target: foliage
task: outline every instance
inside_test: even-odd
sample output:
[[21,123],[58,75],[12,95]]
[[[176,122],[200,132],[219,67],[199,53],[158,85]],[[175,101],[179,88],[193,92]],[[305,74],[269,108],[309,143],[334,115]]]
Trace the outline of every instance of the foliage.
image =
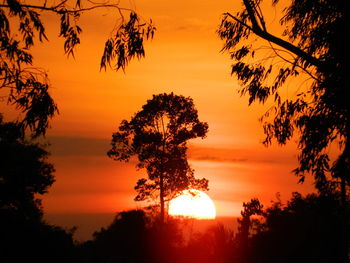
[[192,99],[177,95],[164,93],[156,95],[143,106],[141,111],[137,112],[130,121],[124,120],[122,121],[118,132],[114,133],[112,137],[112,148],[107,154],[115,160],[122,161],[128,161],[131,157],[136,155],[138,159],[137,167],[147,169],[148,179],[143,178],[138,181],[135,189],[138,193],[135,200],[140,201],[152,198],[155,193],[159,193],[162,215],[164,212],[164,198],[171,198],[180,191],[189,188],[207,189],[209,182],[205,179],[195,179],[193,172],[187,161],[187,141],[199,137],[204,138],[208,129],[208,124],[199,121],[197,111],[194,106]]
[[[312,174],[316,181],[316,186],[323,194],[328,192],[335,187],[327,178],[330,172],[334,179],[341,177],[343,200],[346,193],[345,184],[350,185],[350,168],[349,164],[350,148],[349,134],[350,128],[349,115],[349,82],[348,77],[349,61],[349,36],[345,33],[349,24],[349,7],[345,1],[317,0],[290,0],[283,10],[283,14],[280,23],[284,30],[281,36],[274,35],[267,29],[268,25],[262,11],[262,0],[243,0],[243,9],[236,14],[225,13],[218,31],[219,36],[225,42],[223,50],[229,52],[233,61],[232,72],[242,84],[240,95],[248,95],[250,104],[254,102],[266,103],[269,98],[274,101],[274,106],[262,117],[264,130],[266,137],[264,143],[269,146],[274,138],[280,144],[284,144],[294,136],[299,136],[299,165],[294,171],[302,183],[307,173]],[[340,144],[340,153],[335,161],[331,163],[330,148],[335,142]],[[292,80],[297,78],[306,80],[301,88]],[[268,46],[261,46],[259,39],[267,40]],[[290,86],[294,89],[286,96],[282,96]],[[272,5],[278,7],[279,0],[273,0]],[[267,47],[271,52],[266,52]]]
[[252,216],[261,215],[262,213],[263,206],[258,199],[254,198],[249,202],[247,203],[243,203],[243,211],[241,211],[241,214],[242,218],[237,219],[239,225],[238,230],[237,237],[243,245],[247,245],[242,243],[248,243],[248,240],[250,233],[261,230],[260,229],[260,223],[258,219],[253,219]]
[[[245,263],[305,262],[312,263],[345,263],[349,262],[346,243],[349,239],[349,221],[345,226],[342,215],[341,204],[338,197],[315,194],[303,195],[294,192],[292,198],[284,204],[279,199],[264,209],[258,199],[254,199],[244,204],[242,216],[238,222],[238,232],[236,233],[220,224],[215,225],[215,220],[207,230],[197,231],[193,228],[184,231],[184,223],[197,224],[193,221],[186,222],[176,219],[161,225],[152,219],[149,214],[139,210],[118,213],[111,225],[96,232],[93,239],[80,245],[78,262],[152,262],[173,263],[177,262],[188,263],[192,262]],[[242,236],[242,229],[246,229],[247,217],[251,219],[246,238]]]
[[161,225],[154,220],[151,215],[140,210],[132,210],[118,213],[113,221],[108,227],[94,233],[93,239],[78,245],[77,262],[137,262],[148,263],[146,262],[158,263],[183,263],[200,262],[207,263],[211,262],[226,263],[230,262],[233,242],[233,233],[221,225],[214,225],[202,233],[196,233],[192,235],[189,240],[185,242],[185,236],[189,234],[184,232],[182,228],[183,222],[177,219],[170,220]]
[[69,263],[73,262],[74,251],[75,249],[72,235],[74,234],[59,227],[45,223],[42,219],[25,217],[19,212],[0,209],[0,261],[4,263],[19,262],[33,262],[44,263],[49,261],[54,263],[65,262]]
[[298,193],[293,193],[293,197],[284,205],[279,201],[274,203],[269,207],[261,211],[263,216],[261,223],[260,231],[252,235],[249,241],[248,253],[244,257],[250,262],[294,262],[298,261],[307,262],[348,262],[347,247],[349,240],[349,222],[344,226],[343,216],[340,211],[341,204],[337,198],[328,196],[328,197],[311,194],[304,197]]
[[[106,42],[100,65],[101,69],[106,69],[108,66],[116,70],[125,68],[133,57],[142,58],[145,54],[143,43],[144,39],[152,38],[155,29],[151,22],[143,22],[136,13],[131,10],[119,6],[119,1],[96,3],[92,1],[84,1],[84,7],[81,0],[68,1],[64,0],[56,1],[36,1],[30,4],[22,0],[1,0],[0,5],[0,88],[6,95],[3,100],[8,104],[15,106],[24,116],[19,122],[23,131],[28,127],[34,137],[44,134],[49,125],[49,121],[58,111],[57,106],[48,91],[50,86],[45,70],[33,66],[34,60],[31,50],[37,40],[41,42],[47,40],[44,23],[42,19],[42,13],[53,14],[60,19],[60,26],[59,37],[64,38],[64,51],[67,56],[74,56],[74,50],[80,43],[80,36],[82,29],[78,24],[80,16],[85,12],[91,11],[102,8],[116,10],[121,22],[115,28]],[[129,19],[124,16],[129,13]]]
[[130,211],[118,213],[112,223],[106,228],[101,228],[101,230],[94,233],[93,240],[81,244],[78,248],[78,262],[145,262],[141,260],[145,257],[145,244],[146,242],[145,237],[147,220],[143,211],[139,210],[133,210],[135,211]]
[[47,192],[47,188],[51,186],[54,181],[54,168],[52,164],[47,161],[48,152],[43,149],[40,145],[31,142],[27,142],[22,139],[19,125],[14,123],[4,123],[0,117],[0,165],[1,169],[0,178],[0,210],[10,210],[29,218],[41,218],[41,208],[40,201],[36,195],[41,195]]
[[52,164],[47,161],[48,153],[38,144],[26,141],[22,138],[21,127],[15,123],[4,123],[0,114],[0,165],[1,169],[0,176],[0,262],[19,262],[24,261],[47,262],[48,258],[53,262],[71,262],[74,248],[72,234],[56,226],[53,226],[43,222],[43,216],[41,202],[39,195],[45,194],[54,181],[54,168]]
[[177,256],[174,252],[174,243],[181,240],[176,225],[172,222],[168,222],[161,226],[153,221],[148,214],[141,210],[132,210],[118,213],[113,221],[107,228],[103,228],[99,231],[95,232],[92,240],[81,244],[78,248],[78,262],[128,262],[132,263],[137,262],[151,262],[155,263],[168,262],[182,262],[180,261],[173,261],[173,256]]

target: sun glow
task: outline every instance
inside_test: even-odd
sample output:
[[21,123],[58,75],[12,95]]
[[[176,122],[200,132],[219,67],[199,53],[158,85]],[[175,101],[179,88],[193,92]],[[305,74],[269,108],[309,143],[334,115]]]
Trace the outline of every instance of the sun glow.
[[171,200],[169,204],[169,208],[168,213],[173,216],[181,216],[194,218],[199,219],[216,219],[216,209],[214,204],[212,200],[208,195],[201,191],[192,189],[190,190],[184,190],[181,195]]

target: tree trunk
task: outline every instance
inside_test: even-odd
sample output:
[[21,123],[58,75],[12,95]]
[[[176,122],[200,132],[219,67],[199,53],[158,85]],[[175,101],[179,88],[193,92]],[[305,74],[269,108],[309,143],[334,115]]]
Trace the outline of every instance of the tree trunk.
[[165,153],[166,139],[167,135],[166,134],[166,130],[164,121],[163,116],[164,118],[163,114],[161,118],[161,123],[163,132],[162,145],[162,151],[161,162],[160,181],[160,223],[163,225],[165,221],[165,214],[164,195],[164,159]]
[[165,213],[164,198],[164,179],[163,174],[161,171],[160,178],[160,223],[163,224],[164,224]]

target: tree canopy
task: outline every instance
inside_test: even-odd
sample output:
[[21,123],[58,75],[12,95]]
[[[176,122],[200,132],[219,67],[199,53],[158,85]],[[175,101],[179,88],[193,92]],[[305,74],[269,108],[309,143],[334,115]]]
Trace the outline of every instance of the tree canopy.
[[135,188],[138,193],[135,200],[140,201],[153,198],[159,194],[161,210],[161,219],[164,220],[164,206],[165,198],[172,198],[182,190],[190,188],[205,189],[209,188],[207,179],[195,179],[193,171],[188,164],[187,157],[187,141],[199,137],[204,138],[208,130],[207,123],[199,121],[197,111],[191,98],[177,95],[164,93],[156,95],[143,106],[141,111],[137,112],[129,121],[123,120],[117,132],[113,133],[112,140],[112,149],[107,153],[112,159],[120,161],[128,161],[133,155],[138,157],[137,167],[147,169],[148,179],[145,178],[139,179]]
[[[280,144],[284,144],[294,136],[298,137],[299,155],[299,165],[294,171],[303,183],[306,174],[310,173],[314,176],[317,189],[324,193],[341,188],[342,198],[345,203],[346,187],[350,185],[350,141],[349,100],[350,96],[348,75],[350,59],[348,46],[349,40],[349,35],[345,33],[350,22],[349,17],[349,6],[346,1],[316,0],[296,0],[283,2],[284,6],[280,23],[283,30],[281,35],[273,34],[267,27],[271,26],[264,15],[262,5],[262,0],[243,0],[243,9],[235,14],[225,13],[218,31],[219,36],[225,42],[223,50],[229,52],[233,61],[232,72],[242,84],[239,94],[248,96],[250,104],[254,102],[265,103],[272,100],[274,106],[262,117],[263,125],[266,136],[264,143],[269,146],[274,138]],[[335,159],[330,156],[330,149],[333,144],[340,144],[340,152]],[[296,78],[305,80],[301,86],[292,81]],[[276,9],[280,4],[278,0],[273,0],[272,5]],[[263,47],[261,40],[265,40],[268,45]]]
[[48,152],[39,145],[31,142],[27,142],[22,139],[19,125],[14,123],[4,123],[0,114],[0,165],[1,169],[0,178],[0,211],[11,211],[27,218],[40,218],[42,214],[40,201],[37,195],[41,195],[47,192],[48,187],[52,185],[54,181],[54,168],[52,164],[47,162]]
[[44,134],[49,124],[49,119],[59,112],[57,106],[50,94],[48,76],[45,70],[35,66],[31,49],[37,41],[43,42],[47,40],[45,25],[42,19],[42,14],[47,13],[57,16],[60,25],[59,36],[64,39],[64,52],[69,56],[74,56],[74,51],[80,43],[80,36],[82,29],[79,25],[79,17],[85,13],[102,8],[116,10],[116,25],[106,42],[100,65],[101,70],[109,67],[116,70],[124,69],[133,58],[142,58],[145,54],[143,40],[152,37],[155,29],[151,22],[143,21],[133,10],[119,6],[119,1],[97,2],[76,0],[68,1],[64,0],[56,1],[48,1],[44,0],[28,2],[21,0],[1,0],[0,5],[0,90],[4,91],[6,95],[5,102],[16,107],[24,115],[18,122],[21,126],[22,132],[28,127],[34,137]]
[[294,262],[298,261],[307,262],[349,262],[348,255],[348,247],[349,235],[347,235],[348,224],[344,225],[340,207],[340,201],[333,197],[315,194],[311,194],[304,196],[295,192],[290,200],[282,203],[279,197],[277,201],[273,201],[265,210],[257,199],[253,199],[249,202],[244,204],[244,209],[241,213],[243,218],[238,220],[238,232],[236,236],[237,243],[236,250],[237,248],[236,262]]

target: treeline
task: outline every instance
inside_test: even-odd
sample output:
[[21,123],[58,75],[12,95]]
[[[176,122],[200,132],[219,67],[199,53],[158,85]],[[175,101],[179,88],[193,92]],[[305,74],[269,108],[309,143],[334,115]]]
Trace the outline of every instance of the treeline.
[[77,246],[77,262],[139,262],[188,263],[192,262],[211,263],[215,262],[219,263],[234,262],[240,263],[291,262],[348,262],[347,248],[349,224],[344,224],[344,214],[337,198],[329,196],[322,196],[311,194],[304,197],[295,192],[290,201],[283,205],[279,200],[264,209],[257,199],[253,199],[244,205],[241,218],[238,220],[239,226],[236,233],[220,224],[209,228],[205,232],[193,234],[188,239],[181,230],[182,223],[177,220],[170,220],[164,225],[160,225],[143,211],[132,211],[119,213],[110,226],[95,233],[93,239]]
[[238,228],[235,232],[219,224],[212,226],[205,231],[186,235],[183,230],[184,219],[169,219],[165,224],[160,224],[156,216],[143,210],[134,210],[117,213],[112,223],[106,228],[102,228],[93,234],[93,239],[82,243],[74,242],[73,235],[74,230],[68,231],[56,226],[49,225],[43,221],[42,217],[32,218],[23,217],[19,214],[1,211],[1,262],[19,262],[23,260],[33,262],[57,262],[110,263],[114,262],[133,263],[188,263],[192,262],[209,263],[257,263],[304,262],[311,263],[326,262],[339,263],[348,262],[349,224],[344,222],[345,212],[339,204],[338,198],[311,194],[304,197],[294,192],[292,199],[285,204],[277,200],[265,209],[256,198],[245,204],[242,215],[238,220]]

